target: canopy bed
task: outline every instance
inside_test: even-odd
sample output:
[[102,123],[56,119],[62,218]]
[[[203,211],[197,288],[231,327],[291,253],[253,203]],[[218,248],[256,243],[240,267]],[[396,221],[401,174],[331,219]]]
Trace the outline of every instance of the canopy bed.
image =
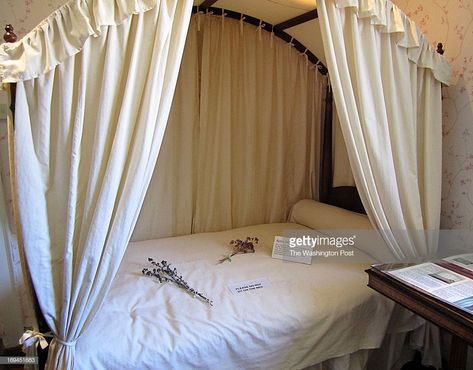
[[[108,297],[89,330],[82,335],[76,346],[76,367],[82,369],[162,369],[259,369],[263,368],[278,369],[306,368],[317,363],[322,368],[364,369],[368,360],[368,349],[380,347],[389,323],[386,319],[392,314],[393,305],[367,288],[363,268],[370,263],[315,263],[308,266],[270,258],[274,237],[292,231],[305,231],[325,228],[324,219],[330,219],[329,224],[336,228],[354,227],[367,228],[371,226],[366,216],[305,199],[294,206],[290,222],[255,225],[223,231],[135,242],[130,244]],[[203,292],[214,302],[212,308],[170,285],[157,286],[155,282],[139,273],[148,256],[171,261],[179,272],[195,285],[196,291]],[[231,263],[216,263],[227,252],[229,241],[255,235],[259,240],[255,254],[234,256]],[[262,279],[266,285],[257,292],[231,293],[228,285]],[[361,248],[357,253],[361,262],[372,259]]]
[[[310,266],[276,265],[268,253],[273,237],[288,228],[304,230],[321,228],[316,222],[333,218],[333,227],[342,229],[375,227],[384,241],[360,247],[360,252],[378,258],[406,259],[435,254],[440,213],[441,83],[449,83],[449,68],[444,59],[436,53],[415,25],[391,1],[320,0],[315,10],[273,25],[238,12],[209,10],[215,1],[203,1],[190,21],[193,3],[189,0],[146,1],[78,0],[65,4],[22,39],[0,48],[0,80],[12,93],[13,116],[9,124],[14,202],[19,241],[42,314],[54,337],[50,345],[47,368],[152,368],[157,362],[166,367],[208,368],[215,364],[229,368],[258,367],[303,368],[328,361],[346,368],[365,368],[368,350],[381,346],[393,307],[363,286],[363,265]],[[242,45],[242,52],[258,71],[243,68],[241,79],[231,79],[219,57],[232,58],[232,49],[224,49],[226,37],[237,45],[239,35],[255,41],[267,40],[275,59],[304,61],[286,71],[296,83],[285,88],[303,108],[294,112],[276,95],[234,93],[233,83],[245,90],[244,78],[266,72],[276,79],[280,70],[257,65],[255,56],[267,49]],[[362,203],[352,201],[355,211],[366,210],[367,217],[335,208],[317,208],[300,202],[292,209],[291,224],[282,224],[295,202],[308,196],[343,207],[345,203],[332,188],[330,110],[315,103],[326,95],[325,82],[317,76],[328,71],[337,113],[349,161]],[[140,260],[159,253],[183,268],[201,288],[216,293],[214,309],[194,304],[192,316],[184,307],[187,297],[166,286],[159,287],[140,273]],[[229,239],[255,232],[262,240],[262,250],[245,258],[245,264],[211,265]],[[306,47],[283,31],[318,15],[327,67]],[[284,171],[255,196],[249,190],[259,169],[253,160],[259,156],[279,164]],[[230,295],[225,287],[239,277],[256,278],[265,273],[270,283],[261,295]],[[154,232],[138,226],[162,212],[182,223],[157,236],[215,232],[147,241],[132,240],[155,239]],[[258,137],[269,140],[262,149],[243,123],[264,118],[267,105],[274,97],[274,126],[262,127]],[[165,176],[158,172],[165,157],[184,172]],[[226,17],[239,18],[240,24],[229,37],[222,31],[233,27]],[[199,122],[182,128],[183,135],[170,135],[176,123]],[[275,45],[274,34],[300,50]],[[130,347],[135,351],[127,361],[119,350]],[[104,330],[116,331],[117,339],[103,339]],[[192,83],[179,88],[178,73],[182,58],[181,79]],[[247,304],[258,308],[248,320],[245,315]],[[205,99],[222,95],[222,102],[213,106]],[[260,114],[232,108],[258,106]],[[182,157],[173,154],[180,145],[189,148]],[[334,289],[338,277],[347,283],[344,289]],[[248,34],[243,21],[258,23]],[[294,129],[303,140],[288,141]],[[314,146],[323,137],[322,157]],[[360,333],[355,343],[344,336]],[[222,47],[215,52],[204,47],[215,44]],[[181,207],[191,212],[175,213],[169,210]],[[288,162],[285,153],[290,152],[297,161]],[[184,90],[190,90],[191,99],[182,99]],[[151,205],[154,210],[148,218],[145,209]],[[277,316],[267,315],[269,308],[277,311]],[[221,31],[205,33],[206,26]],[[228,165],[239,154],[238,165]],[[233,187],[235,177],[244,185]],[[163,187],[152,185],[164,178]],[[196,183],[182,193],[178,189]],[[304,80],[308,88],[298,91]],[[185,156],[189,162],[175,164]],[[320,195],[316,186],[321,175]],[[272,176],[268,165],[264,176]],[[163,210],[166,197],[170,208]],[[123,326],[109,323],[118,319]],[[362,333],[356,319],[364,324]],[[337,338],[347,339],[336,346]]]

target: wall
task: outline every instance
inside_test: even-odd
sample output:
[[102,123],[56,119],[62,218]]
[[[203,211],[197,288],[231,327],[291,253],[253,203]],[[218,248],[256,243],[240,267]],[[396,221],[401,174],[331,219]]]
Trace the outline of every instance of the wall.
[[473,0],[394,0],[395,4],[399,6],[409,17],[415,21],[435,46],[439,41],[444,44],[446,58],[451,63],[454,74],[454,85],[443,89],[443,179],[442,202],[442,229],[473,229],[473,62]]
[[[22,315],[21,311],[20,298],[17,292],[14,281],[14,273],[12,269],[10,254],[10,249],[7,247],[8,241],[5,237],[6,233],[5,227],[7,227],[6,213],[6,209],[4,201],[3,192],[0,192],[0,303],[0,337],[6,347],[13,347],[18,345],[18,340],[23,332]],[[4,121],[0,120],[0,124],[4,124]],[[2,186],[2,182],[0,177],[0,186]]]

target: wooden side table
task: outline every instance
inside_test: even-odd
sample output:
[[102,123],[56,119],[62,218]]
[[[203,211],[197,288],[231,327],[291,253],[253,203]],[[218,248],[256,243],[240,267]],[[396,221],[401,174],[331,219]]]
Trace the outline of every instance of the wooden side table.
[[395,266],[389,263],[384,265],[375,265],[366,271],[369,277],[368,286],[436,325],[448,331],[452,334],[451,346],[448,364],[448,370],[466,370],[466,365],[468,345],[473,345],[473,315],[462,309],[439,299],[417,288],[386,273]]

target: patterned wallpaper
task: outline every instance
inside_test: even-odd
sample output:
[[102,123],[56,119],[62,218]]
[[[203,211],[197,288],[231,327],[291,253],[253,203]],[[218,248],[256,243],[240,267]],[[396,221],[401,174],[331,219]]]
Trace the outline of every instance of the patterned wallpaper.
[[68,1],[64,0],[26,0],[22,1],[12,0],[0,0],[0,9],[2,9],[2,13],[0,17],[0,21],[2,26],[2,32],[4,26],[10,22],[15,28],[15,33],[20,37],[24,36],[24,35],[55,10]]
[[[456,82],[452,87],[444,88],[443,139],[444,146],[443,165],[442,224],[442,228],[473,229],[473,40],[473,0],[393,0],[397,5],[420,26],[435,46],[438,41],[445,45],[445,55],[452,65]],[[0,0],[2,12],[0,19],[1,24],[12,23],[16,28],[17,35],[21,37],[38,23],[66,1],[62,0],[26,0],[21,3],[15,0]]]

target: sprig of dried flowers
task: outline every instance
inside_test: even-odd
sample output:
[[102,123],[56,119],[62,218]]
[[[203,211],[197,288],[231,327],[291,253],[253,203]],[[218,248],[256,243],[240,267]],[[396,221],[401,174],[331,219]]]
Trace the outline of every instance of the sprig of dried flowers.
[[237,254],[255,253],[255,247],[258,243],[259,241],[257,237],[247,237],[244,241],[239,239],[233,240],[231,240],[229,244],[233,247],[233,253],[230,254],[219,260],[218,263],[222,263],[226,261],[232,262],[231,257],[232,257]]
[[213,302],[202,294],[198,292],[189,286],[187,282],[183,279],[181,275],[178,275],[176,268],[171,268],[171,264],[164,260],[160,262],[155,262],[152,258],[148,258],[148,261],[154,266],[152,269],[146,268],[142,268],[142,273],[147,276],[156,277],[160,283],[173,282],[179,287],[183,289],[188,293],[194,297],[192,298],[197,298],[213,307]]

